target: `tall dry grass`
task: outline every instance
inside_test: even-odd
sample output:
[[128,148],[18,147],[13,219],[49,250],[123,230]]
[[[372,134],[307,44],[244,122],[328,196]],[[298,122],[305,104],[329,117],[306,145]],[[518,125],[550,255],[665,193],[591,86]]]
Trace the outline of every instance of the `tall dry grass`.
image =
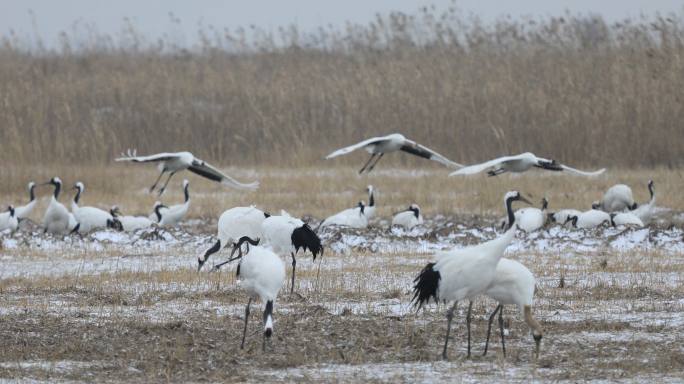
[[[128,24],[119,38],[82,30],[62,34],[58,49],[29,47],[10,34],[0,40],[0,160],[4,164],[105,164],[124,148],[135,147],[141,153],[188,150],[219,164],[254,165],[312,165],[333,149],[371,135],[400,131],[460,162],[469,163],[508,153],[531,151],[579,166],[597,165],[629,167],[681,166],[684,149],[684,75],[684,16],[678,14],[607,23],[600,18],[566,14],[562,17],[523,20],[503,19],[491,25],[463,15],[454,9],[438,10],[428,7],[412,15],[393,13],[365,25],[348,24],[345,28],[324,27],[309,34],[292,27],[277,30],[200,28],[200,45],[186,48],[170,38],[152,42]],[[360,158],[335,160],[343,164],[360,164]],[[400,158],[403,163],[416,164],[413,159]]]

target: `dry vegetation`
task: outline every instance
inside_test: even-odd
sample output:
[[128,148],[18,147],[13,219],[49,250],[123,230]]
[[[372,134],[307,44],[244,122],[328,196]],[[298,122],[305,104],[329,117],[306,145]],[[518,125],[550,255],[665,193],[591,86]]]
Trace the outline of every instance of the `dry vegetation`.
[[[245,169],[225,168],[229,173],[242,180],[260,180],[262,186],[254,193],[236,191],[187,172],[175,175],[168,191],[160,200],[156,193],[150,195],[147,190],[159,173],[153,166],[112,164],[100,166],[20,166],[0,168],[0,207],[25,204],[28,199],[26,184],[31,180],[43,182],[56,175],[62,178],[66,187],[60,201],[65,202],[74,197],[74,191],[68,189],[77,181],[85,182],[86,190],[82,198],[83,203],[107,209],[116,203],[125,214],[148,214],[157,199],[169,204],[182,202],[181,182],[185,176],[191,181],[190,190],[192,205],[188,218],[216,219],[227,208],[254,204],[270,212],[277,213],[283,208],[294,215],[322,219],[340,210],[354,206],[361,199],[369,201],[364,189],[369,183],[376,187],[376,199],[381,215],[388,216],[413,202],[418,203],[427,215],[444,214],[465,214],[491,216],[503,216],[501,198],[506,191],[517,189],[531,197],[536,206],[544,195],[550,201],[549,210],[569,208],[589,209],[592,201],[598,200],[609,187],[617,183],[626,183],[632,187],[636,201],[642,203],[650,199],[646,185],[649,178],[655,181],[658,205],[680,212],[684,209],[684,194],[678,193],[684,181],[684,173],[680,170],[631,170],[613,169],[598,177],[583,177],[540,171],[533,171],[520,175],[448,177],[448,170],[424,163],[428,169],[418,170],[391,167],[390,155],[385,157],[386,164],[381,164],[370,175],[358,176],[356,168],[328,166],[324,161],[319,168],[300,168],[290,169],[263,167]],[[48,200],[43,198],[31,217],[37,222],[41,219]],[[40,187],[35,191],[40,198],[50,196],[53,187]]]
[[[79,180],[85,182],[84,204],[106,208],[117,203],[125,213],[148,213],[157,196],[145,192],[158,173],[151,167],[111,164],[112,157],[129,146],[142,153],[188,149],[244,180],[259,179],[262,187],[255,193],[234,192],[195,176],[176,175],[164,202],[181,201],[179,186],[183,176],[191,179],[192,217],[203,220],[183,227],[200,243],[132,249],[105,243],[82,248],[59,242],[0,249],[0,266],[21,264],[27,271],[0,280],[0,381],[130,381],[135,382],[260,381],[340,382],[491,381],[559,381],[608,380],[676,382],[684,376],[682,253],[674,249],[638,249],[622,252],[601,244],[591,251],[514,252],[507,256],[525,263],[538,277],[536,312],[546,330],[541,360],[533,361],[531,338],[516,311],[509,307],[508,358],[502,358],[496,332],[491,356],[465,360],[463,318],[459,316],[449,364],[438,361],[445,326],[443,306],[415,314],[408,306],[411,281],[430,255],[401,252],[336,254],[326,250],[319,283],[315,284],[316,268],[307,256],[298,263],[298,295],[281,295],[275,307],[276,331],[269,353],[260,353],[259,310],[253,310],[246,351],[238,350],[245,301],[230,270],[213,274],[195,272],[196,255],[207,247],[219,213],[236,205],[256,204],[268,211],[321,218],[366,198],[363,187],[374,184],[381,217],[416,201],[428,216],[444,214],[469,226],[502,215],[501,195],[516,188],[538,200],[548,196],[551,208],[586,208],[610,186],[621,181],[632,186],[637,202],[647,201],[646,181],[654,178],[660,206],[673,209],[670,218],[684,210],[682,156],[684,18],[677,15],[607,24],[598,18],[578,16],[485,24],[454,11],[425,10],[413,15],[392,14],[367,25],[349,25],[343,30],[324,28],[310,35],[289,27],[278,31],[201,29],[203,44],[188,51],[169,40],[150,42],[129,27],[119,41],[95,34],[64,34],[60,50],[27,49],[12,36],[0,37],[0,144],[0,205],[26,201],[25,183],[59,175],[68,186]],[[447,171],[424,160],[388,155],[370,176],[357,176],[363,155],[324,162],[321,157],[339,146],[369,135],[400,131],[460,162],[474,162],[498,155],[530,150],[578,166],[610,166],[608,173],[594,179],[533,171],[519,176],[448,178]],[[475,304],[475,353],[482,350],[486,314],[495,307],[490,300]],[[669,221],[651,228],[681,236],[681,216],[674,230]],[[54,273],[67,264],[97,268],[97,272],[79,267],[77,274]],[[32,218],[39,221],[46,203],[42,200]],[[134,258],[139,268],[118,268]]]
[[580,166],[681,166],[684,74],[684,32],[681,14],[608,23],[597,17],[568,15],[540,20],[502,20],[490,26],[453,10],[425,9],[413,15],[395,14],[380,16],[368,25],[348,25],[345,29],[324,28],[309,34],[291,27],[278,30],[200,28],[202,44],[187,50],[171,38],[150,42],[130,25],[119,38],[99,35],[89,29],[76,29],[61,36],[61,46],[54,50],[25,47],[16,36],[4,35],[0,49],[0,142],[4,143],[0,159],[4,164],[105,163],[126,147],[137,147],[141,153],[187,149],[220,164],[311,165],[333,148],[370,135],[398,131],[432,146],[457,161],[472,162],[503,154],[529,150]]

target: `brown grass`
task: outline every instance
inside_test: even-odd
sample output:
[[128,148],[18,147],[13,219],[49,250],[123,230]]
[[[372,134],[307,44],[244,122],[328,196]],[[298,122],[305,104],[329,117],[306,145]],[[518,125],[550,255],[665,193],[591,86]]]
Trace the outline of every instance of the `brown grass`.
[[[418,203],[427,215],[446,214],[503,215],[502,197],[506,191],[516,189],[530,196],[536,206],[544,195],[548,198],[551,210],[567,208],[589,209],[592,201],[600,199],[605,190],[616,183],[626,183],[632,187],[636,201],[641,203],[649,200],[646,184],[649,179],[655,180],[658,205],[679,211],[684,210],[684,195],[678,192],[684,180],[684,173],[680,170],[611,170],[599,177],[589,178],[535,171],[520,175],[448,177],[448,170],[433,166],[423,171],[400,168],[391,168],[391,164],[382,164],[368,176],[358,176],[355,168],[329,166],[322,160],[319,168],[285,168],[260,167],[245,169],[226,168],[226,172],[243,181],[260,180],[261,186],[257,192],[249,193],[236,191],[186,172],[174,176],[168,191],[161,200],[169,204],[182,202],[181,181],[186,176],[191,182],[190,190],[192,201],[189,218],[217,218],[225,210],[232,207],[254,204],[268,211],[278,213],[283,209],[297,216],[310,215],[319,219],[353,206],[362,199],[368,202],[368,197],[364,190],[367,184],[375,185],[379,215],[387,217],[414,202]],[[158,174],[154,166],[113,164],[105,166],[17,166],[0,169],[0,193],[2,206],[24,204],[29,199],[25,187],[29,180],[43,182],[56,175],[62,178],[66,189],[60,200],[67,203],[75,193],[68,189],[77,181],[84,181],[86,189],[81,203],[108,209],[113,204],[119,205],[125,214],[150,213],[153,203],[160,198],[155,194],[148,194],[147,190]],[[33,213],[33,220],[40,220],[48,200],[44,199]],[[49,196],[53,188],[47,186],[37,189],[38,196]]]
[[[506,154],[530,151],[579,166],[648,167],[681,165],[684,148],[681,132],[684,110],[681,96],[684,85],[684,29],[680,14],[608,23],[599,18],[570,15],[536,20],[503,20],[491,25],[461,15],[457,10],[425,9],[413,15],[395,14],[380,16],[369,25],[350,25],[345,29],[322,28],[313,34],[287,27],[276,31],[201,29],[202,44],[188,51],[173,41],[149,42],[129,26],[120,41],[108,36],[63,35],[57,51],[32,50],[19,44],[11,35],[0,37],[0,115],[3,164],[105,164],[127,147],[138,148],[140,153],[187,150],[215,163],[249,165],[312,165],[335,148],[369,136],[398,131],[441,152],[458,162],[471,163]],[[357,165],[361,160],[355,157],[334,162]],[[404,157],[400,164],[419,164]]]

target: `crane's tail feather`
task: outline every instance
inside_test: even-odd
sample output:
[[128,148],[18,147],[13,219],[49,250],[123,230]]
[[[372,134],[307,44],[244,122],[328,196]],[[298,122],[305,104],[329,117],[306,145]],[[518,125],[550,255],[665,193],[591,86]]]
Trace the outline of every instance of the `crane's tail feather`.
[[318,254],[323,255],[323,247],[321,240],[313,229],[306,223],[302,227],[296,228],[292,233],[291,240],[296,252],[302,247],[306,252],[307,248],[313,255],[313,260],[315,261]]
[[428,304],[431,298],[436,302],[439,300],[438,289],[441,277],[440,272],[434,270],[435,263],[428,263],[414,280],[414,295],[412,299],[413,305],[420,309],[424,304]]

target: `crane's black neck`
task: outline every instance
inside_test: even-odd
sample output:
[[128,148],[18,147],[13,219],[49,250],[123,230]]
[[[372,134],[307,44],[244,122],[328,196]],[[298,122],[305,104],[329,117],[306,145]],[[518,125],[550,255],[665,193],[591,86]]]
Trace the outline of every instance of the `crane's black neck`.
[[365,208],[364,203],[363,205],[360,201],[358,205],[358,206],[360,210],[360,214],[361,212],[363,215]]
[[189,194],[189,184],[186,184],[184,188],[185,203],[187,203],[189,200],[190,199]]
[[239,247],[246,242],[251,245],[256,246],[259,244],[260,240],[261,239],[251,239],[250,237],[246,236],[242,236],[238,241],[235,246],[238,247]]
[[650,181],[648,184],[649,194],[650,192],[651,201],[654,197],[654,185],[653,181]]
[[515,223],[515,217],[514,213],[512,209],[512,202],[517,198],[513,197],[510,197],[506,199],[506,206],[508,218],[508,225],[507,229],[510,229]]
[[542,211],[546,210],[548,206],[548,201],[545,197],[542,201]]
[[[273,306],[273,302],[272,300],[268,300],[266,304],[265,309],[263,315],[263,319],[264,325],[267,325],[269,318],[269,316],[272,320]],[[272,328],[266,328],[265,331],[264,336],[269,339],[272,335]]]
[[270,316],[272,317],[273,307],[273,302],[272,300],[268,300],[266,304],[264,312],[263,317],[264,324],[266,324],[269,315]]
[[160,213],[161,208],[168,208],[164,205],[162,204],[160,204],[155,207],[155,214],[157,218],[157,222],[160,222],[162,218],[161,211]]
[[8,208],[10,215],[10,217],[14,217],[15,215],[15,210],[13,206],[9,206]]
[[30,200],[29,202],[33,202],[35,199],[35,194],[34,192],[35,184],[34,184],[29,188]]
[[61,191],[61,183],[53,183],[54,187],[55,185],[55,191],[54,189],[53,195],[55,199],[58,199],[59,195]]
[[417,208],[410,208],[409,210],[413,212],[415,217],[416,217],[417,220],[419,217],[419,209]]
[[369,197],[369,205],[370,207],[374,207],[375,206],[374,195],[374,191],[371,189]]
[[77,187],[77,192],[75,196],[74,197],[74,201],[77,205],[79,203],[80,197],[82,190],[81,188]]

